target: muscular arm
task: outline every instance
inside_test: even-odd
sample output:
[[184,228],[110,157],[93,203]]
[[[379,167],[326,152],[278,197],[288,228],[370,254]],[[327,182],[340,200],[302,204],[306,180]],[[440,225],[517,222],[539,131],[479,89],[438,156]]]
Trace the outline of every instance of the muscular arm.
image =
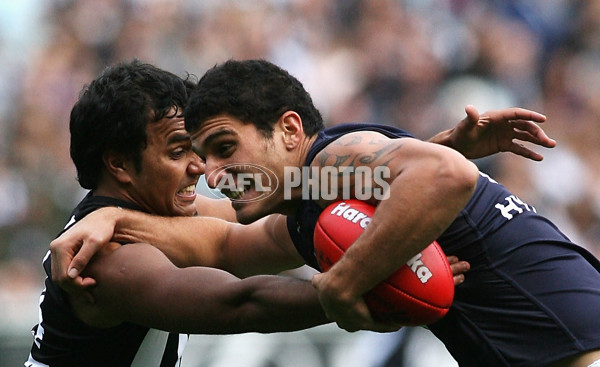
[[339,165],[367,166],[373,169],[378,166],[389,167],[389,198],[380,201],[370,224],[340,260],[326,273],[315,276],[314,283],[320,292],[320,297],[328,315],[349,331],[359,329],[361,324],[354,324],[350,312],[362,313],[366,318],[366,310],[352,309],[359,304],[363,294],[387,277],[435,239],[449,226],[472,195],[478,176],[477,167],[455,151],[442,146],[407,138],[399,139],[389,139],[380,134],[372,132],[350,133],[330,144],[314,159],[313,166]]
[[84,322],[97,327],[110,327],[125,321],[163,330],[184,333],[223,334],[250,332],[269,332],[298,330],[329,322],[322,311],[315,290],[308,282],[282,276],[256,276],[240,280],[231,274],[213,268],[199,267],[179,268],[172,264],[162,252],[152,246],[144,244],[117,245],[113,243],[95,258],[85,270],[98,281],[92,292],[96,303],[90,304],[74,297],[70,298],[76,313]]
[[215,218],[205,217],[174,217],[168,218],[148,215],[132,211],[121,211],[116,222],[114,240],[126,242],[140,242],[149,243],[160,249],[178,266],[183,267],[200,265],[222,269],[241,277],[258,274],[274,274],[300,266],[305,263],[294,247],[288,232],[280,229],[285,228],[285,216],[273,215],[262,219],[249,225],[225,222]]
[[69,250],[73,241],[79,241],[83,247],[73,261],[73,266],[82,270],[94,254],[111,239],[123,243],[143,242],[151,244],[161,250],[178,267],[199,266],[213,267],[225,270],[242,277],[257,274],[273,274],[303,265],[303,260],[296,251],[287,231],[281,231],[280,228],[285,228],[285,217],[278,215],[267,217],[250,225],[242,225],[208,217],[162,217],[129,210],[107,207],[98,210],[90,214],[61,236],[51,244],[53,259],[53,279],[60,284],[67,282],[63,269],[70,263],[72,254]]

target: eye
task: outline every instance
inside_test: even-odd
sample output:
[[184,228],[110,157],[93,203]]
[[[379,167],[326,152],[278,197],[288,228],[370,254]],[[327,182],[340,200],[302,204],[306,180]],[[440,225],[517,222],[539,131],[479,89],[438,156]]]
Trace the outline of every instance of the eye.
[[170,156],[174,159],[179,159],[183,157],[184,157],[188,150],[181,147],[179,147],[171,151]]
[[235,144],[231,143],[223,143],[219,145],[217,151],[220,157],[227,157],[232,154],[234,150]]

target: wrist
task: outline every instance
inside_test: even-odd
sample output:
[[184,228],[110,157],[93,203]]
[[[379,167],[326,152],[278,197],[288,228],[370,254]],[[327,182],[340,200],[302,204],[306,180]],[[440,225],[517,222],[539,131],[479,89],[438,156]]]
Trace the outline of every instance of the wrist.
[[127,215],[128,210],[126,210],[121,207],[111,207],[106,216],[105,217],[106,225],[113,228],[113,240],[120,241],[118,236],[123,226],[123,224]]
[[429,139],[429,142],[437,144],[446,146],[450,148],[455,148],[455,143],[453,134],[455,129],[453,127],[452,129],[446,130],[439,133]]
[[350,303],[359,298],[369,290],[362,285],[363,276],[349,276],[349,274],[364,274],[364,272],[357,271],[350,269],[350,267],[343,263],[338,263],[331,268],[327,272],[323,274],[324,278],[320,288],[320,291],[339,300]]

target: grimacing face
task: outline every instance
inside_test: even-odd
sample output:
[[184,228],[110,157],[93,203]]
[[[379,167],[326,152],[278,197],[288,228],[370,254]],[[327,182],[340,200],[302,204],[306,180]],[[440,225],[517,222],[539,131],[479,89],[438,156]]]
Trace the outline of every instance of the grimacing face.
[[239,120],[227,115],[219,115],[204,122],[201,128],[192,134],[194,151],[205,160],[207,182],[210,187],[220,189],[222,193],[229,197],[236,212],[237,219],[240,223],[247,224],[273,213],[289,214],[294,203],[284,200],[283,191],[283,178],[287,154],[285,149],[277,138],[278,126],[274,126],[273,138],[269,139],[252,124],[246,124]]
[[169,216],[191,216],[195,214],[196,185],[204,167],[200,158],[192,151],[191,138],[184,125],[184,119],[180,117],[166,117],[161,120],[147,125],[147,147],[142,153],[142,168],[140,172],[131,175],[132,183],[131,199],[137,204],[154,214]]

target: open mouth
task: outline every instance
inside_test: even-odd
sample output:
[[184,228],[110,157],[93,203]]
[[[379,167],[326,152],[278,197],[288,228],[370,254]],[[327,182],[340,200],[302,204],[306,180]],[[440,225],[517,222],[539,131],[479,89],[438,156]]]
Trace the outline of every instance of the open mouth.
[[250,191],[252,187],[252,182],[245,182],[245,184],[243,185],[236,185],[235,189],[233,189],[225,188],[221,190],[222,193],[231,200],[239,200],[243,198],[246,194],[246,193]]
[[192,196],[196,194],[196,186],[195,184],[191,184],[179,190],[177,194],[183,196]]

